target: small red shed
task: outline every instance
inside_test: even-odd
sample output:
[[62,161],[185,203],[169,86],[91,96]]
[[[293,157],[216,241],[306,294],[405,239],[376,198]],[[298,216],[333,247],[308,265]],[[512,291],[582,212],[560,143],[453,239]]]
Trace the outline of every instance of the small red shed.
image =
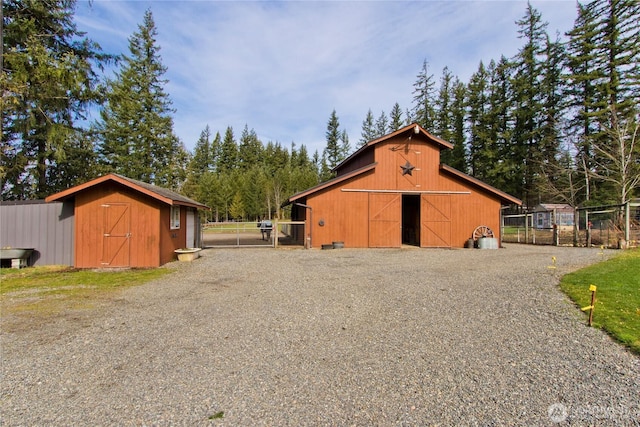
[[501,206],[511,204],[522,205],[520,200],[449,166],[440,163],[440,150],[452,149],[453,145],[432,135],[417,124],[412,124],[380,138],[371,141],[362,147],[335,168],[336,178],[291,196],[285,204],[292,204],[292,220],[306,221],[304,236],[294,236],[300,240],[306,239],[314,247],[335,242],[344,242],[345,247],[400,247],[404,244],[425,247],[464,247],[477,227],[489,227],[499,242]]
[[199,246],[200,224],[198,217],[198,209],[209,209],[208,207],[173,191],[115,174],[109,174],[47,197],[46,202],[70,200],[74,200],[75,242],[75,268],[131,267],[157,267],[175,259],[175,249]]

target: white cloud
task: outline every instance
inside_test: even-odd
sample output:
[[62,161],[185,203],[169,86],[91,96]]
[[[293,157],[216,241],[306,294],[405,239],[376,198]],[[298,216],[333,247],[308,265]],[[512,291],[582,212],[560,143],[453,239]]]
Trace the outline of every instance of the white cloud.
[[[222,133],[229,124],[238,136],[245,124],[255,129],[263,142],[278,141],[287,146],[293,141],[299,146],[304,143],[310,152],[323,150],[327,119],[334,108],[353,145],[360,137],[361,123],[370,107],[376,117],[384,110],[387,114],[396,101],[405,110],[411,107],[413,84],[425,58],[438,82],[444,65],[465,82],[477,68],[479,62],[515,54],[520,46],[515,21],[524,15],[527,3],[523,1],[326,2],[105,1],[95,0],[91,9],[81,3],[77,16],[78,25],[107,51],[126,52],[128,38],[137,28],[147,8],[151,8],[159,32],[158,37],[163,62],[168,68],[168,90],[177,110],[174,122],[177,133],[190,149],[206,125]],[[531,2],[550,23],[548,32],[567,31],[573,23],[574,1]]]

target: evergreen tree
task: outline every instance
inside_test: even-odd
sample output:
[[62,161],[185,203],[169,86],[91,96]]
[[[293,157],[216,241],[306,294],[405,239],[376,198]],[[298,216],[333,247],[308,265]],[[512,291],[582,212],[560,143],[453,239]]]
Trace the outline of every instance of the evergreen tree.
[[195,146],[194,153],[187,168],[187,178],[182,187],[182,193],[192,198],[197,198],[200,191],[199,187],[201,179],[204,174],[213,170],[213,164],[210,137],[211,139],[211,133],[208,124],[201,134]]
[[[326,166],[330,171],[344,159],[344,153],[343,148],[340,142],[342,136],[339,128],[340,124],[335,110],[333,110],[330,116],[330,118],[327,124],[326,139],[326,146],[323,153],[323,160],[326,161]],[[326,177],[327,173],[323,170],[323,176]]]
[[396,102],[392,108],[390,114],[389,132],[393,132],[399,129],[405,125],[402,119],[402,111],[399,104]]
[[220,147],[220,154],[218,158],[217,171],[221,173],[229,172],[237,168],[238,151],[238,147],[234,137],[233,130],[230,126],[226,129],[224,138]]
[[216,172],[218,166],[222,143],[220,133],[216,132],[215,136],[210,144],[210,157],[209,155],[210,162],[209,166],[211,171]]
[[374,121],[374,117],[371,109],[369,109],[365,118],[362,124],[361,138],[359,141],[359,147],[364,145],[376,137],[376,131]]
[[212,171],[214,162],[211,144],[211,132],[208,124],[201,133],[199,138],[195,146],[194,153],[189,166],[189,171],[193,171],[197,179],[207,171]]
[[241,136],[238,151],[238,167],[244,170],[251,168],[254,165],[258,164],[262,156],[262,144],[259,140],[256,133],[252,128],[249,132],[248,125],[245,126]]
[[578,17],[573,28],[569,33],[568,54],[568,62],[571,72],[567,77],[570,83],[569,95],[575,113],[571,118],[570,133],[580,135],[577,144],[584,170],[588,172],[595,168],[606,169],[587,174],[586,181],[585,200],[596,198],[595,202],[604,201],[612,189],[610,181],[601,178],[606,175],[605,171],[609,166],[600,159],[595,158],[603,152],[596,153],[593,148],[596,144],[600,149],[607,143],[612,143],[611,129],[619,129],[618,121],[626,122],[633,117],[637,101],[640,97],[640,69],[637,65],[640,61],[640,3],[633,0],[595,0],[584,6],[578,5]]
[[94,67],[101,68],[111,57],[102,53],[100,47],[78,30],[73,18],[76,2],[72,0],[4,0],[2,4],[3,38],[1,85],[2,93],[0,104],[2,115],[0,134],[0,175],[2,199],[42,198],[52,193],[80,183],[92,177],[94,160],[92,142],[78,122],[86,118],[88,111],[99,99],[97,91],[98,78]]
[[633,116],[637,101],[640,97],[640,28],[640,3],[635,0],[595,0],[587,6],[590,10],[590,14],[595,20],[595,28],[601,36],[595,39],[596,61],[596,66],[602,69],[602,73],[605,77],[597,87],[605,103],[597,113],[600,125],[611,129],[617,128],[620,118],[626,119]]
[[435,119],[434,100],[435,83],[433,75],[429,73],[427,60],[425,58],[421,69],[414,84],[413,98],[414,104],[413,114],[411,117],[407,116],[409,122],[409,120],[417,123],[427,130],[432,132]]
[[450,142],[454,145],[450,153],[445,155],[442,162],[447,164],[463,172],[468,173],[467,159],[465,122],[466,116],[466,86],[456,78],[452,84],[452,103],[451,107],[452,127],[453,128]]
[[384,111],[382,111],[375,124],[375,132],[376,138],[378,138],[384,136],[388,133],[388,125],[389,121]]
[[107,82],[107,103],[101,113],[102,122],[97,125],[101,136],[100,157],[108,170],[136,179],[162,186],[176,188],[179,183],[177,179],[181,172],[174,170],[181,162],[176,160],[184,156],[184,148],[173,132],[173,124],[171,102],[163,87],[168,81],[162,78],[167,69],[162,63],[156,41],[157,31],[151,11],[146,10],[143,22],[129,39],[130,56],[122,55],[122,69],[116,73],[116,78]]
[[478,70],[471,76],[467,92],[467,104],[469,112],[468,120],[469,124],[469,165],[473,176],[480,179],[485,179],[489,174],[488,170],[492,167],[491,162],[493,155],[493,142],[490,137],[491,133],[491,125],[489,115],[490,106],[489,103],[489,75],[483,63],[480,62]]
[[540,126],[540,156],[539,160],[543,172],[557,170],[560,152],[561,139],[560,135],[562,126],[563,98],[564,89],[562,78],[565,56],[564,47],[558,39],[554,43],[547,36],[545,51],[545,60],[543,64],[543,74],[540,87],[541,93],[541,101],[543,107]]
[[229,215],[231,219],[238,221],[242,221],[245,217],[245,208],[241,192],[237,191],[233,197],[231,204],[229,208]]
[[341,158],[340,162],[341,161],[347,158],[351,153],[351,147],[346,129],[343,129],[343,130],[340,135],[340,139],[341,143],[340,148]]
[[[578,16],[571,31],[566,34],[570,37],[566,46],[567,52],[566,59],[568,70],[564,77],[567,83],[565,87],[565,102],[571,113],[568,119],[568,125],[566,133],[573,136],[573,146],[577,149],[578,167],[582,170],[590,170],[592,166],[592,160],[593,154],[591,145],[592,135],[598,132],[593,113],[596,109],[596,87],[598,79],[603,77],[601,72],[595,66],[596,59],[595,40],[599,35],[593,15],[591,10],[578,3],[577,6]],[[591,197],[591,189],[590,176],[584,173],[585,185],[579,188],[583,193],[583,200],[588,201]]]
[[448,67],[445,67],[442,72],[438,97],[435,101],[436,110],[435,110],[433,134],[446,141],[451,141],[453,132],[452,113],[451,109],[452,85],[453,76]]
[[536,184],[539,168],[537,161],[541,153],[540,141],[541,137],[540,129],[542,110],[543,106],[541,100],[540,82],[542,74],[542,57],[544,53],[544,43],[547,39],[546,28],[547,24],[542,21],[540,13],[529,4],[522,20],[517,21],[519,37],[525,40],[524,45],[514,59],[515,73],[513,80],[513,86],[515,106],[515,120],[513,133],[514,159],[523,163],[522,181],[522,190],[516,194],[523,200],[528,207],[534,206],[538,201],[536,190]]
[[499,62],[491,61],[488,71],[490,82],[488,98],[489,107],[487,120],[489,124],[488,138],[492,143],[493,150],[487,175],[488,182],[495,186],[513,194],[518,194],[522,191],[519,179],[522,163],[512,152],[513,147],[511,143],[512,133],[513,95],[511,82],[512,78],[512,66],[506,57],[502,56]]

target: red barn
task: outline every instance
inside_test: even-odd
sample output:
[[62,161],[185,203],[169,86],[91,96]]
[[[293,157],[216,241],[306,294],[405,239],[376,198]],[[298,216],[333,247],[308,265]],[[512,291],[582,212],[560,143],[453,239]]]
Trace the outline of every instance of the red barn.
[[501,206],[511,204],[522,205],[520,200],[449,166],[440,163],[440,152],[444,149],[452,149],[453,145],[434,136],[415,123],[366,144],[335,168],[336,178],[291,196],[285,204],[292,204],[292,220],[306,220],[304,236],[295,236],[300,240],[305,239],[313,246],[343,241],[346,247],[400,247],[404,244],[426,247],[463,247],[478,227],[488,227],[499,241]]
[[198,246],[200,224],[197,209],[209,209],[206,206],[170,190],[115,174],[109,174],[50,196],[46,198],[46,202],[74,200],[75,232],[75,268],[128,267],[157,267],[175,259],[174,249]]

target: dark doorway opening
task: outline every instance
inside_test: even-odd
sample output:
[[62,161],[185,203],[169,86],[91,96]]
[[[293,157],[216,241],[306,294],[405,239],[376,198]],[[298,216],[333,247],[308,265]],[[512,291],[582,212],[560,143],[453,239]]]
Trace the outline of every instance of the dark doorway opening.
[[402,244],[409,245],[420,246],[420,195],[402,195]]

